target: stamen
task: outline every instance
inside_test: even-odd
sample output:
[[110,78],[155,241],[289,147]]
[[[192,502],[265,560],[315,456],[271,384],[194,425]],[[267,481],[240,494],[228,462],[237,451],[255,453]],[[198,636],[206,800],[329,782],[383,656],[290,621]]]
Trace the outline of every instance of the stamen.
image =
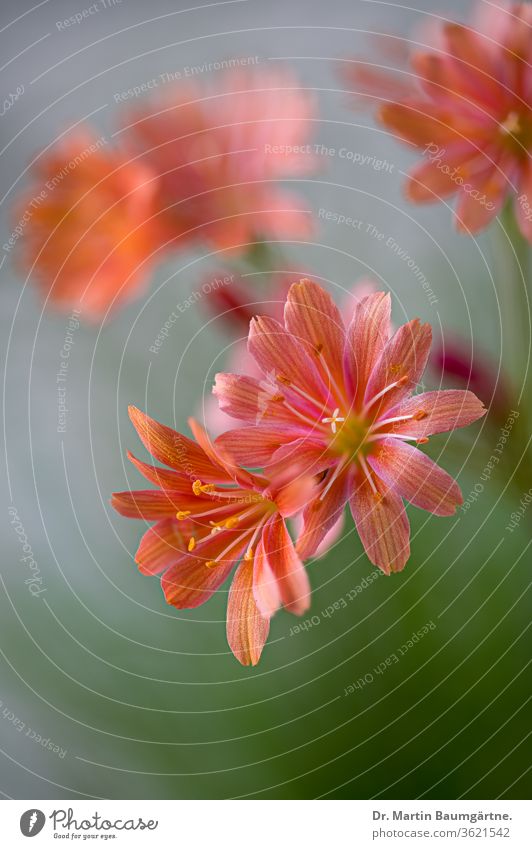
[[319,500],[323,501],[329,491],[345,467],[349,459],[349,454],[344,454],[340,459],[339,463],[338,463],[334,472],[324,488],[323,492],[319,495]]
[[289,386],[291,386],[291,382],[288,378],[281,374],[276,375],[276,380],[284,385]]
[[[320,401],[311,396],[311,395],[281,375],[278,375],[276,379],[288,386],[290,389],[298,394],[306,400],[315,405],[319,409],[323,409],[325,405],[324,401]],[[285,397],[281,396],[283,399]]]
[[294,415],[306,423],[314,428],[320,423],[316,420],[313,420],[307,416],[306,416],[290,404],[285,399],[284,403],[286,408],[291,411]]
[[225,528],[230,529],[231,529],[240,521],[240,517],[237,515],[236,515],[229,517],[225,522]]
[[345,417],[339,417],[340,408],[336,408],[333,413],[332,417],[326,417],[322,419],[322,423],[331,425],[332,434],[336,434],[337,430],[337,423],[345,422]]
[[206,568],[213,568],[219,565],[219,562],[216,560],[210,560],[205,563]]
[[375,442],[381,439],[388,438],[398,439],[406,441],[413,441],[419,444],[423,444],[429,441],[428,437],[411,435],[394,432],[390,432],[388,433],[375,433],[372,435],[367,437],[366,442]]
[[361,467],[373,493],[373,494],[378,501],[382,500],[382,495],[378,490],[373,479],[367,464],[363,456],[359,455],[359,460]]
[[420,420],[420,418],[424,418],[424,416],[419,417],[417,413],[408,415],[392,417],[387,419],[382,420],[378,420],[371,426],[370,432],[380,427],[394,423],[401,422],[405,422],[409,420]]
[[399,386],[403,386],[409,379],[408,375],[405,375],[398,380],[393,382],[387,386],[379,392],[374,395],[365,405],[362,412],[362,416],[366,415],[373,404],[387,393],[393,389]]
[[321,365],[325,372],[330,385],[335,391],[339,400],[340,400],[343,405],[348,406],[344,392],[342,390],[334,378],[329,368],[325,358],[321,356],[323,345],[319,350],[316,347],[315,351]]
[[246,552],[244,556],[244,560],[248,561],[248,562],[253,560],[254,555],[253,548],[249,547]]
[[194,537],[191,537],[189,540],[188,545],[187,547],[189,552],[192,552],[196,546],[196,542]]
[[176,513],[176,518],[180,521],[185,519],[189,516],[191,515],[191,511],[187,510],[181,510]]

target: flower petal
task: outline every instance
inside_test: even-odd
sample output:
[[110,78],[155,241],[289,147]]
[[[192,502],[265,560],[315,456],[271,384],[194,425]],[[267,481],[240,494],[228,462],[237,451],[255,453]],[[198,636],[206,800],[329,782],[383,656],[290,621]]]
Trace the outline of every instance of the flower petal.
[[324,359],[335,375],[341,377],[345,331],[340,312],[329,293],[319,285],[306,279],[292,285],[288,293],[284,314],[286,328],[303,346],[310,355],[323,352]]
[[182,509],[183,499],[179,492],[155,490],[144,490],[140,491],[128,491],[113,493],[111,503],[114,508],[122,515],[131,518],[141,518],[149,521],[171,516],[175,517],[176,512]]
[[432,331],[430,325],[421,323],[419,319],[414,319],[400,327],[386,345],[378,359],[371,373],[367,386],[364,399],[365,404],[389,386],[402,380],[405,382],[387,391],[378,402],[374,403],[372,409],[373,413],[387,409],[411,392],[421,378],[425,368],[432,340]]
[[368,457],[368,463],[380,478],[399,495],[418,507],[440,516],[453,515],[463,500],[459,486],[452,477],[418,449],[398,439],[391,438],[383,440],[377,453]]
[[141,440],[148,451],[154,458],[172,468],[180,471],[187,476],[189,480],[200,479],[206,482],[221,482],[224,476],[220,469],[213,465],[200,446],[183,435],[168,427],[157,422],[135,407],[129,406],[129,414],[132,422]]
[[257,479],[250,473],[236,465],[229,454],[226,451],[221,444],[215,445],[206,431],[195,419],[189,417],[188,424],[196,440],[206,454],[214,464],[218,465],[221,470],[222,479],[226,482],[231,482],[236,481],[239,485],[250,488],[254,487]]
[[356,307],[347,334],[344,356],[344,362],[345,380],[349,395],[355,397],[354,406],[361,402],[364,396],[364,391],[371,373],[389,338],[390,330],[391,301],[389,293],[377,292],[362,299]]
[[264,373],[274,380],[279,376],[317,397],[320,401],[327,398],[329,394],[318,373],[315,364],[308,353],[304,350],[303,346],[274,319],[266,316],[259,316],[251,320],[248,341],[248,349]]
[[191,483],[189,478],[182,474],[182,473],[145,463],[139,460],[128,450],[127,455],[128,459],[133,463],[138,470],[147,480],[163,489],[171,490],[175,492],[181,492],[188,497],[191,495]]
[[263,543],[261,538],[257,546],[253,561],[253,592],[256,603],[262,615],[269,619],[274,614],[281,604],[281,598],[279,586],[276,578],[265,554]]
[[255,601],[253,593],[253,565],[248,561],[243,561],[236,572],[230,588],[227,611],[227,637],[230,648],[239,662],[244,665],[257,665],[269,632],[269,618],[262,615]]
[[328,453],[327,446],[323,440],[314,440],[308,437],[294,438],[295,434],[288,434],[284,431],[283,437],[292,435],[290,441],[287,441],[270,455],[269,460],[266,464],[265,473],[271,478],[279,476],[289,467],[296,467],[299,475],[304,474],[319,474],[331,466],[331,457]]
[[290,431],[283,433],[277,428],[262,426],[252,427],[236,428],[220,435],[215,441],[215,445],[222,448],[231,458],[236,463],[240,463],[249,467],[264,466],[270,461],[277,450],[282,445],[283,439],[293,440],[296,434]]
[[401,571],[407,562],[410,552],[410,526],[401,497],[391,490],[386,488],[382,482],[376,481],[381,497],[376,497],[366,478],[362,478],[357,481],[356,487],[350,498],[351,511],[361,540],[368,557],[373,564],[377,566],[386,574]]
[[[296,549],[300,557],[304,560],[316,553],[328,532],[342,516],[348,498],[349,486],[349,474],[344,471],[330,487],[323,498],[317,498],[304,510],[303,517],[304,524],[297,541]],[[334,473],[336,467],[332,467],[329,472],[329,479]],[[327,476],[323,482],[322,486],[327,487]]]
[[221,410],[236,419],[256,424],[267,424],[273,421],[290,423],[293,419],[293,415],[281,404],[282,396],[276,387],[264,380],[258,380],[252,377],[236,374],[218,373],[215,378],[215,385],[212,392],[217,398]]
[[143,536],[135,556],[135,560],[141,573],[148,575],[158,574],[168,568],[178,555],[182,554],[186,547],[184,535],[187,531],[183,522],[179,523],[175,518],[168,518],[159,521],[148,530]]
[[268,562],[277,580],[282,603],[287,610],[299,615],[305,612],[310,606],[310,584],[307,573],[300,558],[296,552],[283,518],[277,513],[265,526],[262,537],[264,548]]
[[244,553],[245,544],[239,543],[233,547],[217,565],[210,567],[205,564],[211,561],[215,561],[219,552],[231,542],[231,531],[223,531],[208,537],[200,542],[192,553],[185,552],[177,560],[163,575],[161,584],[167,602],[178,608],[194,608],[206,602],[227,578],[236,563]]
[[413,396],[405,400],[400,404],[386,412],[386,418],[425,414],[421,419],[411,419],[393,424],[393,432],[409,434],[418,438],[427,437],[433,434],[450,431],[467,426],[487,413],[485,407],[473,392],[462,390],[436,390]]

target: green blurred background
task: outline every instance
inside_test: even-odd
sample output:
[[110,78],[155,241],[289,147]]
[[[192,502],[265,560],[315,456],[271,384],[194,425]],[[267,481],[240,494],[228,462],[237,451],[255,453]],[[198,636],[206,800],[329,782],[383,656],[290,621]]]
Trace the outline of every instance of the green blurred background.
[[[15,273],[9,256],[2,267],[1,307],[5,437],[0,612],[1,631],[0,742],[3,760],[0,793],[13,798],[315,798],[526,798],[530,793],[530,696],[529,515],[510,533],[506,528],[519,501],[519,490],[505,487],[516,466],[509,454],[468,511],[440,520],[411,507],[412,557],[404,573],[359,585],[374,572],[352,528],[326,558],[308,566],[314,595],[306,629],[294,633],[297,618],[283,612],[276,616],[259,667],[242,669],[227,648],[224,623],[227,588],[199,611],[178,611],[165,605],[158,581],[140,576],[132,560],[143,526],[115,515],[108,504],[111,491],[143,485],[124,457],[127,447],[145,458],[126,413],[130,402],[180,430],[209,396],[213,374],[225,365],[234,336],[198,302],[182,315],[156,356],[148,350],[171,311],[204,281],[226,267],[226,256],[207,251],[202,255],[178,255],[158,268],[147,295],[102,327],[80,326],[75,332],[67,378],[67,432],[57,433],[56,375],[68,319],[43,309],[35,289]],[[6,58],[4,92],[25,85],[24,97],[1,119],[2,230],[8,234],[8,211],[31,158],[63,129],[88,115],[101,133],[110,134],[116,124],[115,93],[163,72],[230,57],[254,55],[294,67],[318,101],[315,141],[388,160],[392,168],[379,171],[335,157],[322,157],[318,174],[291,186],[304,194],[318,230],[314,244],[282,244],[287,266],[315,275],[340,299],[359,276],[371,274],[393,293],[395,322],[418,315],[432,323],[437,339],[443,326],[498,363],[502,346],[491,234],[469,240],[454,233],[449,208],[407,206],[400,185],[413,156],[374,124],[369,113],[352,111],[337,74],[340,58],[368,52],[370,32],[408,33],[442,9],[435,2],[419,3],[418,12],[398,5],[337,0],[327,3],[241,2],[215,5],[127,0],[62,33],[54,23],[72,12],[71,4],[51,0],[37,8],[11,0],[1,6]],[[428,452],[459,478],[465,497],[475,488],[497,441],[496,425],[482,422],[456,434],[433,438]],[[408,266],[367,232],[320,220],[319,208],[360,218],[394,238],[429,278],[438,302],[431,305]],[[43,593],[32,598],[10,507],[16,510],[40,569]],[[251,301],[268,299],[263,276],[247,278]],[[396,662],[391,659],[412,635],[431,622],[431,629]],[[463,16],[464,3],[445,3],[445,16]],[[344,694],[360,678],[365,685]],[[529,341],[523,341],[523,370]]]

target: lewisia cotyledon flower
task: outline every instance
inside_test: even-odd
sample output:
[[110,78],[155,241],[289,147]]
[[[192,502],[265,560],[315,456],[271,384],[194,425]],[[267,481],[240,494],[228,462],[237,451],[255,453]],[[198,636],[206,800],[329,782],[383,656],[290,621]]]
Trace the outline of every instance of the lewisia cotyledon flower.
[[229,461],[222,450],[215,450],[206,432],[192,419],[190,425],[195,441],[153,420],[136,408],[130,407],[130,417],[144,445],[154,458],[169,468],[148,464],[128,455],[140,473],[159,489],[120,492],[113,495],[112,504],[123,516],[155,522],[143,536],[135,558],[140,571],[148,575],[160,575],[166,602],[178,608],[194,608],[204,603],[217,591],[236,567],[229,594],[227,613],[227,638],[234,655],[244,665],[257,664],[268,634],[270,618],[281,605],[295,614],[303,614],[310,604],[310,586],[307,574],[286,527],[285,518],[300,512],[311,496],[315,484],[312,476],[291,472],[288,467],[273,481],[239,468]]
[[410,173],[406,188],[409,199],[415,202],[429,202],[457,195],[456,224],[461,231],[476,232],[483,228],[497,215],[508,195],[513,195],[516,218],[524,236],[532,242],[532,6],[528,3],[497,3],[477,4],[470,26],[444,21],[431,28],[429,48],[419,44],[426,35],[416,39],[416,48],[410,51],[408,70],[382,71],[382,62],[350,64],[342,74],[355,89],[379,100],[378,120],[398,137],[423,150],[424,158]]
[[138,295],[146,286],[160,247],[170,238],[158,216],[157,184],[154,174],[147,166],[131,159],[124,151],[104,144],[87,129],[79,129],[38,160],[32,171],[33,181],[28,191],[17,203],[12,217],[22,227],[20,264],[35,277],[43,293],[54,306],[67,311],[78,306],[88,320],[98,320],[108,311]]
[[158,175],[170,224],[180,239],[207,240],[217,247],[237,253],[245,251],[250,242],[266,238],[306,238],[312,231],[310,216],[298,194],[281,186],[282,178],[297,178],[315,167],[316,158],[310,144],[313,115],[313,99],[285,69],[237,68],[223,72],[211,86],[188,80],[169,88],[163,96],[149,100],[130,110],[122,134],[124,139]]
[[434,391],[412,395],[425,369],[431,343],[431,327],[415,319],[402,326],[390,337],[390,295],[380,292],[363,298],[357,306],[346,330],[339,311],[329,294],[317,284],[304,280],[291,286],[285,306],[283,325],[270,317],[255,317],[250,324],[248,347],[263,373],[262,379],[234,374],[217,374],[214,390],[223,411],[249,424],[219,436],[215,443],[237,462],[252,467],[265,465],[267,474],[275,474],[297,461],[299,468],[315,475],[319,486],[315,499],[303,510],[304,525],[296,546],[301,558],[311,557],[348,502],[368,558],[386,573],[402,570],[409,556],[409,523],[402,499],[439,516],[452,515],[462,500],[457,482],[418,448],[432,434],[468,425],[485,413],[482,403],[469,391]]

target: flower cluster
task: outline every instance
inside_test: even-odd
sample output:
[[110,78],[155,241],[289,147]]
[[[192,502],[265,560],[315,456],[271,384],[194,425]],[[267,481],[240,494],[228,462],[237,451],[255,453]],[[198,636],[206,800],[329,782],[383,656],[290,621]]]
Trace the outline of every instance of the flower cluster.
[[299,154],[309,140],[314,102],[288,71],[242,68],[226,72],[210,87],[191,82],[172,86],[160,101],[151,100],[123,116],[122,127],[112,143],[84,129],[68,135],[48,153],[36,159],[30,187],[18,201],[13,212],[14,225],[22,234],[19,262],[37,281],[48,301],[60,309],[69,310],[80,305],[86,318],[98,320],[122,303],[141,294],[153,268],[171,250],[188,248],[202,242],[239,256],[260,239],[307,238],[311,232],[310,218],[298,195],[279,186],[284,177],[298,178],[314,167],[313,156]]
[[[402,570],[410,554],[409,523],[403,500],[439,516],[450,516],[463,501],[457,482],[417,447],[428,442],[431,435],[471,424],[486,412],[477,397],[468,390],[446,390],[413,394],[426,366],[431,343],[431,327],[415,319],[391,332],[389,295],[379,291],[358,300],[347,328],[339,310],[327,290],[307,279],[291,285],[285,302],[283,322],[266,315],[251,319],[247,349],[258,367],[254,375],[219,373],[213,390],[222,410],[240,424],[212,440],[194,420],[189,423],[196,442],[132,409],[131,418],[147,450],[168,468],[152,466],[129,456],[138,470],[159,489],[114,494],[113,504],[122,515],[156,522],[144,535],[135,559],[145,574],[161,574],[166,601],[180,608],[200,605],[213,595],[236,567],[229,595],[227,625],[228,643],[242,664],[256,664],[268,633],[269,620],[280,605],[299,615],[309,607],[310,586],[303,561],[316,555],[325,535],[339,521],[347,502],[368,558],[386,574]],[[302,519],[295,545],[285,521],[296,516]]]
[[[507,196],[513,195],[515,216],[523,236],[532,242],[532,174],[530,157],[532,146],[532,6],[528,3],[481,3],[476,7],[470,26],[445,20],[420,34],[403,67],[393,71],[382,70],[382,63],[353,62],[343,74],[359,95],[369,96],[379,104],[377,118],[384,127],[409,144],[422,150],[424,158],[410,173],[406,186],[407,198],[418,203],[430,202],[457,195],[456,224],[460,230],[471,233],[481,230],[499,213]],[[390,53],[385,39],[383,53]],[[421,47],[423,41],[431,46]]]

